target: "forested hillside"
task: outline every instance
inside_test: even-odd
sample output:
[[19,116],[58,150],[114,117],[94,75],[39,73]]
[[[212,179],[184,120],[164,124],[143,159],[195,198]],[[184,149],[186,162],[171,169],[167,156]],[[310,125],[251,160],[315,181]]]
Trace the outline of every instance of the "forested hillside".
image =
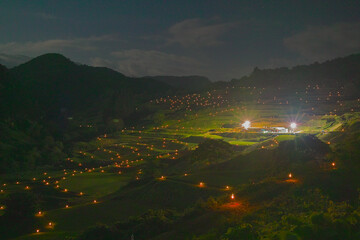
[[263,87],[271,87],[271,86],[284,88],[289,87],[302,87],[308,85],[317,85],[333,87],[343,86],[354,94],[352,90],[360,88],[360,54],[354,54],[349,56],[341,58],[338,58],[321,63],[317,62],[309,65],[301,65],[290,68],[286,67],[271,69],[260,69],[256,67],[252,73],[248,76],[245,76],[239,79],[233,79],[232,83],[237,85]]

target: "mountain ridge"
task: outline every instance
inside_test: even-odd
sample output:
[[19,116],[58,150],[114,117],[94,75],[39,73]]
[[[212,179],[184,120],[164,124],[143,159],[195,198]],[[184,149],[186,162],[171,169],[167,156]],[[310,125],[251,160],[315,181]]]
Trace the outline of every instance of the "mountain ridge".
[[281,86],[284,87],[302,87],[309,84],[318,84],[324,86],[335,86],[354,85],[358,88],[360,77],[360,53],[354,54],[348,56],[325,61],[321,63],[316,62],[311,64],[295,66],[290,68],[286,67],[271,69],[260,69],[255,67],[253,71],[249,76],[245,76],[239,79],[233,79],[231,82],[237,85],[247,86],[266,87],[272,86],[277,87]]

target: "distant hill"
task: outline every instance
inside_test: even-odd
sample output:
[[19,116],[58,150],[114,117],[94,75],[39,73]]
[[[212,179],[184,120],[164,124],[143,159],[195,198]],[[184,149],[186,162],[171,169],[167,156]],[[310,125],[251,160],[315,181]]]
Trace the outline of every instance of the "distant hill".
[[9,68],[19,65],[28,61],[32,58],[27,56],[21,55],[12,55],[1,53],[0,54],[0,64],[1,64]]
[[171,90],[170,86],[158,81],[152,79],[138,78],[131,78],[113,70],[101,67],[92,67],[84,65],[80,65],[59,54],[45,54],[9,70],[14,80],[7,88],[9,95],[9,100],[12,104],[8,110],[15,109],[16,112],[26,111],[27,115],[35,117],[40,115],[44,117],[53,119],[62,116],[71,116],[75,114],[87,117],[96,115],[101,116],[104,120],[112,118],[119,118],[128,116],[134,111],[136,104],[145,100],[162,95]]
[[59,54],[45,54],[9,70],[0,64],[0,173],[13,171],[33,169],[38,166],[63,164],[66,153],[70,151],[73,142],[82,141],[98,136],[102,133],[107,133],[121,129],[129,122],[133,125],[138,120],[148,115],[150,110],[141,107],[143,103],[151,99],[171,94],[174,88],[155,79],[137,78],[131,78],[110,69],[80,65]]
[[205,89],[209,87],[212,84],[210,80],[206,77],[200,76],[151,76],[147,78],[151,78],[162,82],[179,89],[190,90],[188,91],[196,90],[194,91]]
[[0,64],[0,83],[5,79],[5,75],[7,71],[7,68],[4,66]]
[[[8,84],[10,80],[9,74],[9,70],[4,66],[0,64],[0,109],[3,109],[2,106],[6,105],[6,98],[5,89]],[[1,117],[1,113],[0,111],[0,115]]]
[[320,63],[315,63],[308,65],[301,65],[290,68],[285,67],[274,69],[260,69],[256,67],[252,73],[248,76],[243,77],[240,79],[233,79],[231,83],[238,85],[247,86],[268,87],[272,86],[277,87],[302,87],[309,84],[313,85],[318,84],[324,86],[347,86],[351,88],[355,87],[359,89],[360,85],[360,54],[355,54],[346,57],[338,58]]

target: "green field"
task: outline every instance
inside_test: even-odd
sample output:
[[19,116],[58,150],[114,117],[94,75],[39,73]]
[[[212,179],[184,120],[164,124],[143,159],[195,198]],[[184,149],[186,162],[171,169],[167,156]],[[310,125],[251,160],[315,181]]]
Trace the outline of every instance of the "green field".
[[61,188],[68,189],[75,192],[83,192],[87,196],[96,197],[100,197],[105,196],[114,192],[118,190],[127,184],[131,176],[124,176],[120,174],[112,173],[90,172],[92,173],[85,173],[80,175],[74,176],[60,182],[59,184]]

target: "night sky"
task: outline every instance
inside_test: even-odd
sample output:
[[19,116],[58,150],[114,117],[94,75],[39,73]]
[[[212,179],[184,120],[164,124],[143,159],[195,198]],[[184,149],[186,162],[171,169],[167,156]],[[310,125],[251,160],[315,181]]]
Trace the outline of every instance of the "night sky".
[[250,73],[255,66],[262,68],[289,66],[334,58],[360,52],[360,0],[318,1],[197,1],[193,0],[163,1],[18,1],[0,1],[0,53],[10,55],[22,55],[33,57],[50,52],[58,52],[77,62],[95,66],[106,66],[130,76],[163,75],[204,75],[215,81],[237,78]]

